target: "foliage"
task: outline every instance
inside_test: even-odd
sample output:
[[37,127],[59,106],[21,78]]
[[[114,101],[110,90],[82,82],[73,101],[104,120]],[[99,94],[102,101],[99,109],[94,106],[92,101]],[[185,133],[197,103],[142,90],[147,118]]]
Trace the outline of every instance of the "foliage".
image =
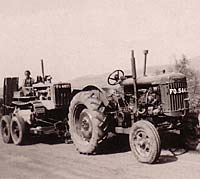
[[199,72],[195,70],[190,67],[190,62],[191,60],[184,55],[181,56],[183,57],[179,59],[175,59],[175,64],[174,68],[176,72],[179,72],[185,74],[187,78],[188,85],[188,89],[190,100],[190,106],[192,110],[197,109],[199,110],[200,108],[200,91],[199,76]]

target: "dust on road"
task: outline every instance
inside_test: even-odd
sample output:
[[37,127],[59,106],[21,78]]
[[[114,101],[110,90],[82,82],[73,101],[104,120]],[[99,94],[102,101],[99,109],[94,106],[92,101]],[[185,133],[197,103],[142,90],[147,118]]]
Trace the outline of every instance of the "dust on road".
[[[200,153],[196,152],[188,152],[184,153],[184,150],[178,150],[180,155],[176,156],[167,150],[163,150],[158,163],[151,165],[138,163],[128,148],[121,150],[112,150],[115,148],[120,146],[116,146],[116,140],[113,145],[108,145],[106,149],[110,152],[104,152],[98,155],[89,155],[91,156],[80,155],[72,144],[56,143],[54,144],[46,142],[36,142],[35,144],[22,146],[16,146],[13,144],[4,144],[0,138],[0,179],[44,179],[46,178],[51,179],[77,179],[81,178],[101,179],[113,178],[118,179],[166,179],[179,179],[190,178],[195,179],[200,177]],[[117,141],[119,144],[122,141]]]

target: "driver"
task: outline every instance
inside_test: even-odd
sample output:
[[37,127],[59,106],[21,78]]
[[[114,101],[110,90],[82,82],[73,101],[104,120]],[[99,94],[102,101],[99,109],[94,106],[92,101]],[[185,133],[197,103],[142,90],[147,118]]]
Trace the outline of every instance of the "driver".
[[25,74],[25,78],[22,83],[22,86],[20,88],[20,96],[32,96],[33,94],[32,87],[35,82],[33,78],[31,76],[31,72],[28,70],[26,70],[24,74]]
[[26,70],[25,73],[25,78],[23,82],[22,87],[32,87],[33,83],[34,85],[34,80],[31,76],[31,72],[28,70]]

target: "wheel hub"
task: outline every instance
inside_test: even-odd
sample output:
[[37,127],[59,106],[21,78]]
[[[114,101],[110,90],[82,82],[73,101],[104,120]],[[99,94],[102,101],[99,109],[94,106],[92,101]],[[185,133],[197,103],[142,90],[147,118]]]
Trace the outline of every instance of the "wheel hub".
[[150,151],[150,140],[148,135],[143,131],[140,131],[136,133],[133,139],[134,139],[135,146],[136,150],[140,155],[144,156],[148,156]]
[[92,117],[88,109],[84,109],[81,113],[79,119],[79,125],[80,125],[79,127],[80,135],[84,140],[89,142],[92,136],[92,121],[91,123]]
[[85,116],[83,120],[82,118],[81,124],[82,130],[83,128],[86,132],[88,130],[90,126],[89,125],[89,121]]

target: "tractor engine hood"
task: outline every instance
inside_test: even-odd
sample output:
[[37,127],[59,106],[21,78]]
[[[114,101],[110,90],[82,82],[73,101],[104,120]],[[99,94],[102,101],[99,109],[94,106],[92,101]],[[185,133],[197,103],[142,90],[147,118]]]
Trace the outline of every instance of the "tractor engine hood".
[[[174,73],[163,74],[155,76],[148,76],[138,77],[137,79],[137,83],[138,87],[149,86],[153,86],[161,84],[172,83],[175,81],[184,79],[186,78],[184,74],[180,73],[178,73],[172,72]],[[129,78],[126,79],[121,82],[121,85],[125,85],[124,86],[128,85],[132,85],[133,83],[133,79],[129,77]]]

